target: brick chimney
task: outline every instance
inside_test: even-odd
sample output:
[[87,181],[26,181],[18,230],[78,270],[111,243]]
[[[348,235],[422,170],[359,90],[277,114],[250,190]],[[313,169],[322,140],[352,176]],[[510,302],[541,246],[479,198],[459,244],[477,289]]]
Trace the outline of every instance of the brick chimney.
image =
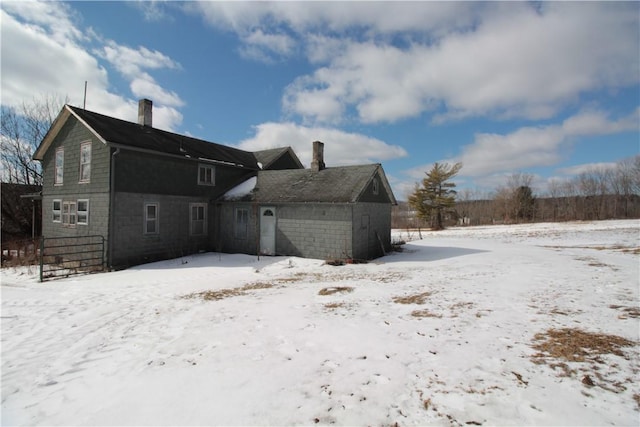
[[153,104],[151,100],[147,99],[139,99],[138,114],[138,124],[143,126],[147,126],[152,127],[152,106]]
[[324,144],[319,141],[313,141],[313,155],[311,164],[311,168],[313,172],[318,172],[326,168],[324,161]]

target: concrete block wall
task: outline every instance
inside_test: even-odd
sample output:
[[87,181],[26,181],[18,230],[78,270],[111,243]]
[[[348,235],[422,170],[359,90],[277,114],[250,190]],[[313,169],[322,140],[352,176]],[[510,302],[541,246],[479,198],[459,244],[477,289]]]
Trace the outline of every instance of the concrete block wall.
[[307,205],[286,205],[276,206],[277,211],[276,240],[276,250],[277,254],[298,256],[307,258],[326,259],[344,259],[352,256],[352,206],[345,204],[311,204]]
[[[391,204],[387,203],[359,203],[354,206],[354,258],[363,259],[370,259],[379,257],[384,254],[380,243],[381,241],[385,251],[389,251],[391,247]],[[368,227],[362,227],[362,216],[367,216],[368,220]]]

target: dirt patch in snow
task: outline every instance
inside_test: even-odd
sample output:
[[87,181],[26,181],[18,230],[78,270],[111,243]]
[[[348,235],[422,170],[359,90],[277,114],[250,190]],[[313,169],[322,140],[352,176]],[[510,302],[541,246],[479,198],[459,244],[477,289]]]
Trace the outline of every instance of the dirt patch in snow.
[[443,316],[442,315],[435,313],[433,313],[428,310],[416,310],[411,313],[411,316],[418,318],[440,318]]
[[606,354],[613,354],[618,356],[625,357],[625,355],[621,348],[635,346],[635,342],[629,340],[619,336],[595,333],[583,331],[579,329],[564,328],[562,329],[550,329],[544,333],[539,333],[535,335],[534,340],[537,341],[532,347],[541,352],[534,355],[534,361],[543,360],[550,357],[571,362],[597,361],[600,356]]
[[638,343],[619,336],[585,331],[572,328],[564,328],[562,329],[550,329],[543,333],[539,333],[534,336],[534,343],[532,347],[539,352],[531,356],[533,362],[537,364],[545,364],[555,370],[560,370],[560,377],[579,377],[583,385],[589,388],[596,386],[615,393],[619,393],[627,388],[626,384],[634,384],[634,378],[621,379],[619,375],[620,366],[612,356],[620,357],[627,361],[631,359],[622,349],[637,346]]
[[423,304],[426,302],[427,298],[431,296],[434,292],[425,292],[406,296],[399,296],[393,298],[393,302],[401,304]]
[[352,292],[354,288],[352,287],[329,287],[321,289],[318,293],[318,294],[323,296],[332,295],[338,293],[348,293]]
[[621,319],[625,319],[630,317],[632,318],[636,318],[640,317],[640,308],[636,307],[628,307],[617,305],[610,305],[609,308],[619,310],[623,312],[624,313],[617,316]]
[[245,295],[254,290],[272,288],[274,285],[270,283],[259,282],[257,283],[253,283],[237,288],[231,288],[198,292],[182,296],[186,299],[203,299],[207,301],[217,300],[221,300],[226,298]]
[[399,282],[407,278],[407,274],[400,272],[381,272],[372,274],[365,271],[357,271],[346,271],[338,273],[325,273],[315,272],[313,273],[299,272],[287,278],[281,279],[277,279],[278,282],[299,283],[334,282],[361,280],[365,280],[383,283],[390,283]]

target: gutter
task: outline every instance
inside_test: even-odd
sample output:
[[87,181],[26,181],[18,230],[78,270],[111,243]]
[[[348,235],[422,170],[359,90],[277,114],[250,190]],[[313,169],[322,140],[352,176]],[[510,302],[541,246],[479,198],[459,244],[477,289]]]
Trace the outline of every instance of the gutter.
[[231,162],[211,159],[201,157],[195,158],[186,153],[182,155],[168,153],[145,148],[141,148],[119,143],[109,142],[107,143],[114,148],[120,149],[121,148],[125,150],[138,152],[152,154],[165,157],[201,162],[205,162],[217,164],[249,170],[259,170],[259,168]]
[[120,152],[120,148],[116,148],[114,152],[111,154],[110,177],[110,198],[109,202],[108,241],[108,264],[110,269],[113,268],[113,262],[112,264],[113,256],[114,228],[115,196],[115,171],[116,157]]

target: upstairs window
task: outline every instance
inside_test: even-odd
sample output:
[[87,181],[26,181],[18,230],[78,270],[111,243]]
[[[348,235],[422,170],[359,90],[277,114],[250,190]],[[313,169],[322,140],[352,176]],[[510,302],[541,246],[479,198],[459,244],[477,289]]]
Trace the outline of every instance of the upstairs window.
[[248,209],[244,208],[236,208],[235,213],[235,238],[242,239],[246,239],[248,232],[248,223],[249,213]]
[[65,148],[61,147],[56,150],[55,155],[55,164],[54,181],[54,185],[63,185],[64,157],[64,149]]
[[80,144],[80,160],[79,183],[86,183],[90,182],[91,166],[91,141]]
[[144,209],[144,234],[159,234],[158,217],[158,207],[159,207],[157,203],[146,203]]
[[206,185],[215,186],[215,166],[209,165],[200,164],[198,170],[198,185]]
[[377,178],[374,178],[372,184],[372,191],[374,195],[378,195],[379,193],[379,182]]
[[190,234],[196,236],[202,235],[206,235],[207,231],[206,222],[207,208],[207,204],[203,203],[191,203],[190,206]]
[[77,200],[77,224],[82,225],[88,225],[89,221],[89,200]]

